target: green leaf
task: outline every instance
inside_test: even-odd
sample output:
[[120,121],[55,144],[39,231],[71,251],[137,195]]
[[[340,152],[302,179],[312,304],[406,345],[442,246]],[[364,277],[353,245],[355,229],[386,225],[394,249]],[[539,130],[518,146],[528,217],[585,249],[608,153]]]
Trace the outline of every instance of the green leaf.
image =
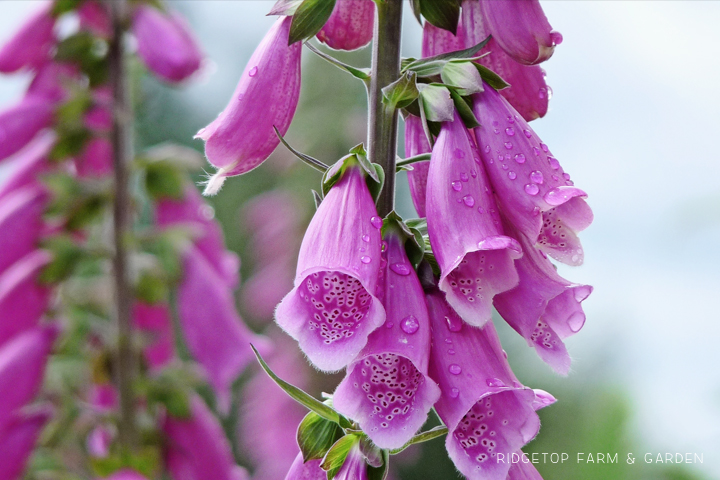
[[78,264],[84,257],[84,251],[67,235],[58,235],[44,240],[42,244],[43,248],[51,252],[53,258],[48,265],[47,264],[38,278],[42,283],[49,284],[57,283],[65,279],[71,275]]
[[289,16],[294,14],[302,2],[304,0],[278,0],[274,5],[271,10],[267,15],[268,16],[278,15],[279,16]]
[[450,61],[445,64],[441,72],[441,78],[444,84],[454,87],[460,95],[465,96],[483,91],[482,78],[479,72],[473,63],[469,61]]
[[335,443],[328,452],[321,463],[320,467],[327,472],[327,476],[328,480],[332,480],[341,468],[352,448],[360,442],[360,437],[354,434],[350,434],[344,436]]
[[409,71],[403,74],[399,79],[382,89],[383,98],[382,102],[391,108],[401,109],[406,107],[418,98],[420,93],[416,84],[417,76],[415,72]]
[[484,66],[476,63],[474,63],[475,66],[483,80],[489,85],[496,90],[501,90],[510,86],[510,85],[496,73]]
[[317,49],[316,47],[309,43],[305,43],[304,46],[317,55],[333,65],[348,73],[354,77],[363,81],[367,85],[371,78],[370,69],[364,68],[357,68],[344,63],[325,53]]
[[414,268],[422,261],[424,254],[424,242],[421,233],[415,229],[410,228],[395,211],[391,211],[384,219],[381,231],[383,237],[389,234],[394,234],[399,235],[404,243],[404,247],[409,260]]
[[460,4],[459,0],[419,0],[420,11],[425,19],[433,25],[456,34],[459,18],[460,10]]
[[475,58],[477,53],[487,44],[491,37],[487,37],[486,39],[476,45],[466,49],[437,55],[414,61],[405,65],[402,71],[410,70],[423,73],[417,73],[420,77],[428,76],[439,75],[447,61],[459,59],[470,59]]
[[442,436],[448,434],[448,429],[445,425],[441,425],[429,430],[416,435],[409,440],[406,444],[399,448],[390,451],[390,454],[394,455],[400,453],[411,445],[426,442]]
[[309,412],[299,425],[297,433],[297,441],[303,455],[304,462],[317,459],[322,459],[333,445],[343,434],[342,430],[337,423],[326,420],[313,412]]
[[280,133],[278,129],[273,124],[273,129],[283,145],[292,153],[299,159],[312,168],[319,171],[323,173],[327,172],[330,167],[324,163],[310,156],[300,152],[296,150],[286,142],[284,138]]
[[434,122],[453,121],[454,117],[454,110],[453,101],[451,97],[450,92],[444,85],[438,84],[422,84],[417,86],[420,90],[420,94],[426,119]]
[[473,101],[468,97],[462,97],[458,92],[453,89],[450,89],[451,96],[456,110],[467,128],[474,128],[481,125],[475,116],[470,105],[468,105],[468,101]]
[[410,4],[413,14],[420,25],[422,26],[421,9],[421,0],[410,0]]
[[146,271],[141,274],[135,289],[135,296],[140,299],[145,303],[152,304],[158,303],[167,299],[169,295],[169,289],[166,280],[157,275],[147,271]]
[[330,16],[335,5],[336,0],[304,0],[295,12],[293,16],[289,34],[289,46],[299,41],[305,41],[316,35],[327,21]]
[[82,152],[87,143],[90,139],[91,135],[89,131],[85,129],[78,130],[64,131],[58,129],[58,137],[49,154],[50,159],[54,161],[60,161],[77,155]]
[[82,0],[55,0],[52,7],[51,14],[56,18],[64,14],[72,11],[76,9],[79,5]]

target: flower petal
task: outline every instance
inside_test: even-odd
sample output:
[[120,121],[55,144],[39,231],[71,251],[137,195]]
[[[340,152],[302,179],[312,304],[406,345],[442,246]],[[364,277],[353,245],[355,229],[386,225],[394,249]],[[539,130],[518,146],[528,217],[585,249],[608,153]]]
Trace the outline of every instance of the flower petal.
[[49,130],[40,134],[34,139],[23,149],[14,156],[8,160],[8,165],[12,167],[12,171],[4,182],[0,188],[0,200],[14,191],[32,184],[38,185],[40,183],[38,179],[41,174],[50,168],[48,157],[51,148],[55,141],[56,137],[54,133]]
[[53,101],[37,96],[27,96],[20,102],[0,114],[0,161],[19,151],[33,139],[41,130],[50,126],[53,120]]
[[331,15],[323,27],[317,34],[317,39],[334,49],[341,50],[354,50],[365,46],[372,40],[374,24],[375,5],[372,0],[340,0],[336,2]]
[[47,201],[47,195],[40,186],[30,186],[13,192],[0,200],[0,232],[8,232],[0,236],[0,272],[3,272],[14,263],[37,248],[37,244],[41,233],[44,229],[43,215]]
[[327,473],[319,467],[323,459],[314,460],[310,460],[304,463],[303,460],[302,453],[299,453],[295,459],[284,480],[327,480]]
[[50,51],[55,41],[53,32],[55,20],[50,13],[52,4],[48,2],[39,9],[15,34],[0,50],[0,73],[12,73],[26,67],[38,67],[50,58]]
[[[424,161],[412,164],[412,170],[407,171],[407,175],[410,189],[411,198],[417,212],[420,217],[425,217],[426,192],[427,180],[430,162]],[[405,155],[409,157],[432,152],[422,126],[422,120],[418,117],[409,115],[405,120]]]
[[35,447],[38,438],[51,415],[50,410],[42,410],[38,412],[26,415],[17,415],[4,431],[0,432],[0,449],[3,453],[3,460],[0,464],[0,479],[9,480],[21,478],[27,462]]
[[172,322],[170,314],[169,305],[162,303],[153,305],[137,302],[133,308],[133,318],[134,324],[139,330],[153,336],[152,340],[143,350],[144,357],[152,371],[161,368],[174,359],[176,355],[175,348]]

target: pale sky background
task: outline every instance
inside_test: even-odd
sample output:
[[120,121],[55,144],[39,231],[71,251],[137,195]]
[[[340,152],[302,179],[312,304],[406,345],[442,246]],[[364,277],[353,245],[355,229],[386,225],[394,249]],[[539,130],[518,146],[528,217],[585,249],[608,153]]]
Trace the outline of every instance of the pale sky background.
[[[584,304],[588,320],[581,333],[567,342],[575,363],[571,378],[592,370],[589,366],[597,357],[608,361],[606,376],[630,392],[636,432],[650,452],[704,453],[704,464],[695,466],[710,475],[720,478],[720,189],[720,119],[720,1],[588,1],[555,0],[542,2],[551,24],[564,35],[564,42],[545,66],[554,94],[547,117],[532,124],[578,185],[588,192],[596,222],[582,236],[587,261],[581,268],[559,268],[567,279],[596,286],[593,294]],[[270,2],[207,0],[181,3],[216,68],[201,83],[186,90],[204,112],[217,113],[226,103],[251,52],[273,20],[265,16]],[[34,6],[34,1],[0,1],[0,42],[8,36]],[[20,96],[26,78],[0,78],[0,109]],[[420,28],[408,14],[405,24],[405,55],[419,56]]]

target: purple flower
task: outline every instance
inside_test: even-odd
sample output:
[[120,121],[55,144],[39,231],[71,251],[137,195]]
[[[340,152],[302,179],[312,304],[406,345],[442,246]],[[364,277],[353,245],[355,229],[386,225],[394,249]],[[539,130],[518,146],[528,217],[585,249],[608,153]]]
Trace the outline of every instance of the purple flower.
[[448,301],[464,320],[472,325],[481,326],[491,318],[493,296],[517,286],[518,278],[512,261],[522,255],[518,241],[504,235],[491,190],[473,143],[463,123],[456,113],[455,122],[444,122],[432,152],[429,172],[426,204],[428,231],[434,253],[441,270],[439,288],[447,294]]
[[47,200],[47,194],[41,186],[29,186],[10,193],[5,198],[0,197],[0,232],[8,232],[0,237],[0,272],[3,272],[20,259],[37,248],[40,235],[45,230],[45,225],[42,219]]
[[112,29],[108,13],[106,8],[101,1],[91,0],[85,0],[77,10],[81,28],[97,36],[104,38],[109,38],[112,33]]
[[52,3],[47,1],[0,50],[0,73],[12,73],[25,67],[36,68],[40,66],[49,59],[50,50],[56,41],[53,32],[55,21],[51,14]]
[[442,394],[435,406],[436,411],[449,430],[445,444],[450,457],[460,472],[471,480],[505,480],[511,464],[497,462],[497,456],[501,454],[506,458],[535,437],[539,430],[540,422],[535,409],[548,403],[548,394],[541,392],[538,401],[534,391],[520,384],[507,363],[493,324],[489,321],[482,329],[466,325],[438,291],[427,293],[426,299],[431,321],[433,342],[430,364],[430,375],[439,383]]
[[164,303],[153,305],[137,302],[133,308],[133,319],[135,327],[152,337],[152,341],[144,348],[143,353],[150,370],[156,370],[161,368],[173,360],[176,357],[172,322],[168,305]]
[[109,427],[102,425],[94,427],[87,437],[85,443],[89,455],[94,458],[107,458],[109,454],[113,439],[113,433]]
[[229,104],[212,123],[198,132],[197,137],[206,141],[205,152],[209,162],[220,170],[208,181],[205,195],[216,194],[221,187],[225,177],[242,174],[256,167],[271,155],[279,143],[273,125],[283,135],[287,132],[298,103],[300,83],[301,42],[288,46],[291,17],[281,17],[273,25],[251,57]]
[[8,165],[12,165],[12,171],[0,188],[0,200],[9,195],[13,192],[22,188],[33,185],[39,185],[39,176],[50,168],[48,160],[48,155],[55,141],[56,137],[52,131],[47,132],[37,136],[28,146],[11,159],[8,160]]
[[0,431],[0,450],[2,454],[2,462],[0,462],[0,480],[16,480],[21,477],[28,459],[32,453],[38,438],[45,425],[51,417],[50,409],[43,409],[26,415],[18,413],[4,430]]
[[80,154],[75,160],[75,165],[78,176],[82,178],[101,178],[109,176],[113,171],[113,165],[112,146],[110,142],[107,138],[97,137],[90,140],[85,146]]
[[140,5],[134,11],[132,25],[132,31],[137,40],[138,50],[138,55],[148,69],[163,79],[170,82],[181,82],[199,70],[203,57],[186,21],[175,11],[166,14],[151,6]]
[[464,49],[463,38],[459,35],[454,35],[449,31],[436,27],[428,22],[425,22],[423,29],[422,46],[421,53],[423,58],[443,54],[450,52]]
[[387,242],[383,302],[387,315],[384,327],[378,328],[369,336],[367,344],[357,359],[348,366],[347,374],[333,395],[333,406],[340,412],[355,420],[378,447],[390,449],[403,446],[425,422],[429,411],[440,396],[440,391],[435,383],[427,374],[430,340],[430,328],[423,290],[412,266],[408,260],[403,243],[397,234],[390,233],[386,238]]
[[372,0],[337,0],[331,15],[323,27],[317,34],[317,39],[336,50],[355,50],[368,44],[372,39],[373,34],[375,5]]
[[[518,451],[517,454],[521,461],[513,462],[508,473],[507,480],[543,480],[541,476],[529,459],[526,460],[522,451]],[[504,460],[508,462],[508,459]]]
[[35,96],[45,98],[53,102],[58,103],[66,99],[68,95],[67,85],[72,81],[76,81],[78,77],[78,70],[75,66],[65,63],[58,63],[50,61],[39,68],[36,74],[26,92],[27,96]]
[[512,226],[505,222],[506,231],[519,240],[525,255],[515,262],[520,280],[516,288],[498,295],[494,299],[494,305],[502,317],[537,351],[538,355],[558,373],[566,376],[570,367],[570,356],[561,340],[579,332],[585,321],[585,316],[580,303],[587,298],[593,290],[591,286],[573,284],[559,276],[554,266],[541,251],[537,250],[521,233],[512,231]]
[[95,383],[91,385],[88,394],[88,402],[92,407],[95,412],[102,414],[108,414],[119,407],[119,395],[118,391],[114,385],[108,381],[101,383]]
[[216,393],[219,409],[224,412],[228,411],[230,404],[230,386],[254,356],[250,346],[251,342],[260,348],[266,343],[264,339],[253,334],[245,325],[236,310],[232,293],[198,249],[191,246],[184,255],[183,268],[183,278],[178,291],[178,311],[184,337],[191,354],[203,366]]
[[338,480],[367,480],[367,463],[360,447],[360,443],[356,442],[351,448],[342,466],[334,478]]
[[509,1],[481,0],[480,5],[488,30],[501,48],[516,61],[528,65],[536,64],[547,60],[553,53],[554,47],[562,42],[562,35],[552,30],[538,0],[517,0]]
[[279,326],[299,342],[299,346],[316,367],[324,371],[337,371],[351,362],[366,344],[368,335],[385,322],[385,311],[375,294],[381,258],[381,240],[380,229],[382,225],[360,167],[355,165],[347,168],[342,177],[330,190],[316,212],[304,236],[299,255],[294,288],[280,303],[276,312],[276,320]]
[[[417,212],[420,217],[426,217],[426,208],[425,210],[427,180],[430,163],[429,160],[412,164],[412,169],[407,172],[409,186],[412,201]],[[418,117],[408,115],[405,120],[405,155],[409,157],[432,152],[422,126],[422,120]],[[426,22],[426,26],[431,25]]]
[[35,137],[40,130],[51,126],[54,116],[54,102],[43,97],[30,95],[25,97],[22,101],[0,114],[0,161],[19,151]]
[[592,221],[593,215],[585,200],[585,192],[572,186],[569,175],[562,170],[558,161],[530,127],[497,91],[486,85],[485,90],[474,95],[474,112],[481,125],[474,130],[480,154],[504,215],[533,244],[538,243],[541,249],[557,260],[570,265],[581,265],[583,260],[583,251],[576,233],[587,227]]
[[307,461],[309,462],[304,463],[302,453],[298,453],[284,480],[327,480],[327,474],[320,466],[322,459]]

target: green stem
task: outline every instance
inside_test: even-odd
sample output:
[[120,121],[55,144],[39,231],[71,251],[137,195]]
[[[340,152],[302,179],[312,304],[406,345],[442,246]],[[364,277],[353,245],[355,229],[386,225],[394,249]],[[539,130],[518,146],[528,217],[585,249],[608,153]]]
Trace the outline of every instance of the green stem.
[[398,113],[396,109],[387,107],[382,101],[382,89],[398,79],[400,67],[400,52],[403,0],[376,1],[377,13],[373,43],[372,70],[371,76],[368,144],[370,161],[381,165],[385,172],[385,182],[377,204],[378,212],[382,218],[394,209],[397,138]]

